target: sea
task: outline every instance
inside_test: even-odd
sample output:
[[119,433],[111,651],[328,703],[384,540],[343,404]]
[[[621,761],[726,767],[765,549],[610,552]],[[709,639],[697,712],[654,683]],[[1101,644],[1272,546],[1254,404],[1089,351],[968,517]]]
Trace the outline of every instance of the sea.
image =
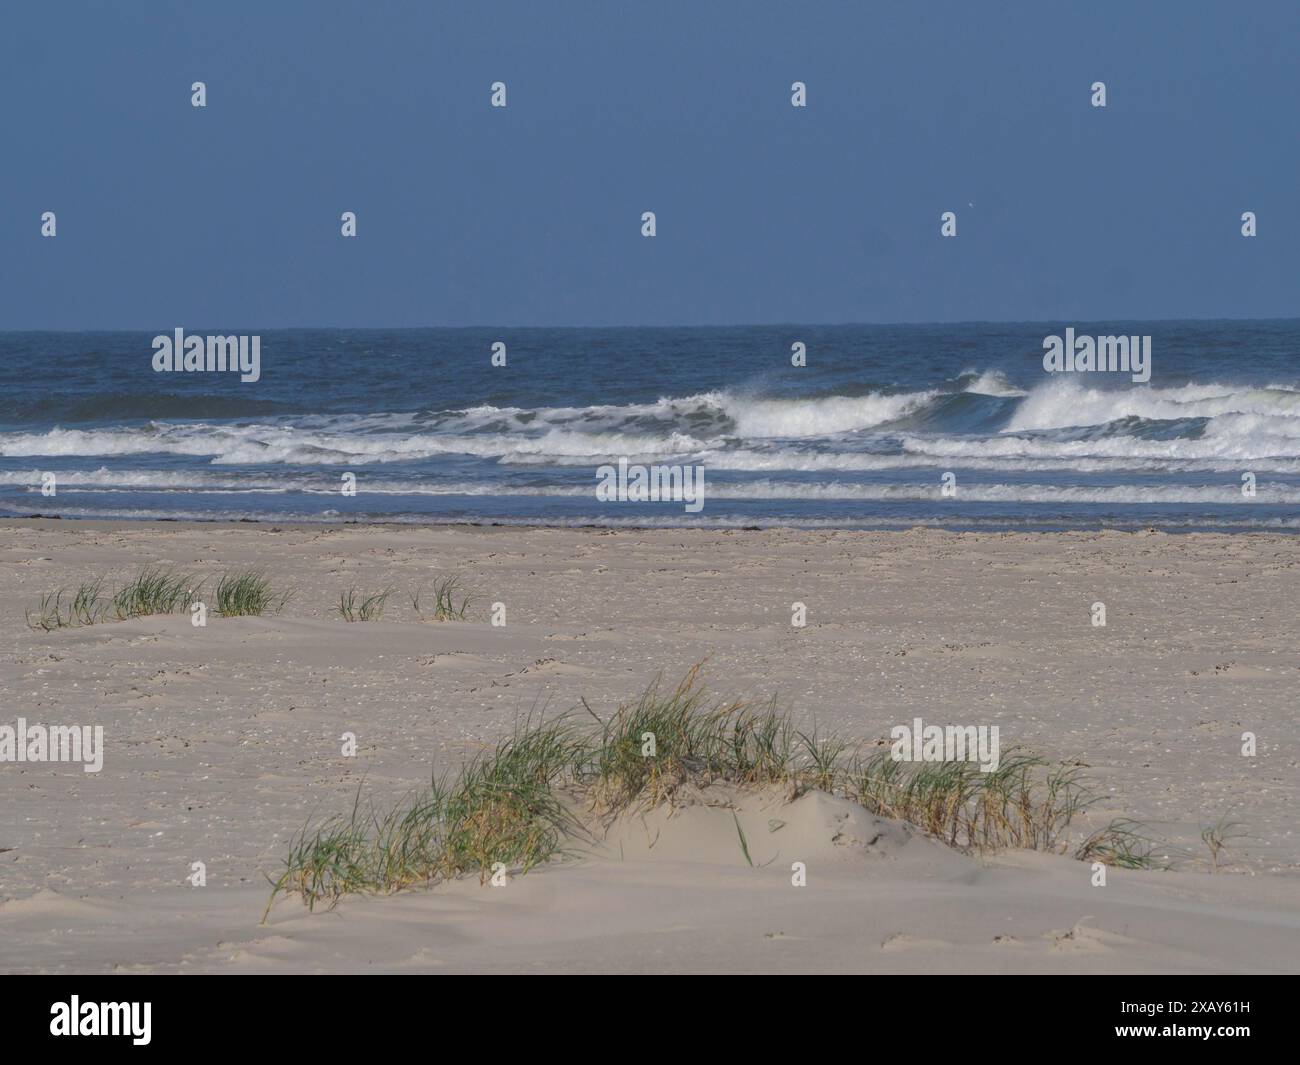
[[[173,334],[174,322],[143,332],[0,332],[0,515],[68,518],[513,524],[550,526],[882,529],[931,526],[957,530],[1145,529],[1295,532],[1300,526],[1300,320],[1193,321],[583,328],[262,329],[185,326],[186,335],[260,335],[260,377],[244,383],[237,373],[154,371],[154,336]],[[1069,326],[1079,335],[1151,336],[1151,381],[1112,372],[1049,373],[1043,366],[1044,340]],[[704,468],[703,507],[688,511],[680,500],[598,499],[599,468],[619,462]],[[792,365],[794,345],[802,345],[806,365]],[[493,365],[494,345],[504,345],[504,365]]]

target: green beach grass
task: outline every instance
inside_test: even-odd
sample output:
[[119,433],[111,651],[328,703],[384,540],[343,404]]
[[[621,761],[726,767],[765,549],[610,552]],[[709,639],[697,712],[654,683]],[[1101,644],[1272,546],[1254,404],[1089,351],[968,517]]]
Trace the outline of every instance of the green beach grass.
[[[156,615],[184,612],[201,599],[204,582],[189,574],[162,567],[147,566],[110,594],[105,592],[107,578],[99,577],[83,581],[70,593],[65,589],[43,594],[35,610],[27,609],[25,616],[29,627],[46,631]],[[244,570],[224,573],[216,582],[214,609],[223,616],[253,616],[281,611],[292,593],[275,591],[261,571]]]
[[[379,812],[364,802],[359,789],[351,809],[295,836],[262,918],[280,895],[297,894],[310,909],[352,894],[383,894],[469,875],[485,880],[496,862],[525,871],[566,854],[566,843],[588,833],[575,811],[585,810],[595,819],[672,802],[679,790],[723,783],[744,788],[782,787],[790,800],[813,789],[856,801],[871,813],[909,823],[927,835],[968,853],[1020,847],[1131,868],[1155,867],[1150,848],[1132,821],[1115,820],[1070,848],[1070,823],[1097,800],[1075,768],[1012,750],[994,772],[982,773],[972,762],[910,763],[893,761],[886,746],[863,758],[861,749],[836,736],[798,730],[776,703],[714,698],[703,688],[697,663],[675,687],[654,680],[636,699],[602,719],[584,700],[578,710],[549,721],[526,721],[499,745],[398,804]],[[749,861],[748,847],[737,820],[742,851]]]

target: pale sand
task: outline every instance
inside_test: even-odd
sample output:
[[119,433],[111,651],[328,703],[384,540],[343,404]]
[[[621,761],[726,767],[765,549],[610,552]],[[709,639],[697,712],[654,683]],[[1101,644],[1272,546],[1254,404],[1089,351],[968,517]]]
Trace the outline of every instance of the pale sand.
[[[600,531],[500,528],[292,527],[15,521],[0,525],[0,723],[104,724],[108,753],[98,776],[71,765],[0,764],[0,967],[12,971],[596,971],[1131,972],[1300,970],[1300,839],[1295,831],[1300,759],[1300,539],[1257,535]],[[1160,840],[1174,872],[1110,870],[1106,887],[1092,887],[1090,867],[1066,858],[1021,852],[969,858],[838,800],[812,795],[785,809],[773,794],[744,799],[740,812],[757,868],[746,865],[729,812],[699,806],[619,829],[600,854],[518,876],[502,889],[469,881],[382,899],[354,899],[314,916],[290,898],[258,926],[271,872],[308,816],[346,810],[362,777],[380,800],[394,799],[499,737],[529,711],[569,709],[582,696],[602,712],[640,691],[659,670],[674,680],[705,654],[708,685],[721,693],[779,697],[806,722],[870,741],[918,715],[928,723],[998,724],[1003,744],[1083,761],[1105,800],[1095,817],[1132,816]],[[213,619],[198,629],[180,614],[48,633],[29,631],[22,614],[43,592],[101,572],[118,581],[150,562],[210,573],[256,563],[298,592],[281,618]],[[447,571],[462,572],[476,598],[469,623],[420,624],[404,592]],[[333,615],[341,588],[398,586],[382,622],[346,624]],[[1199,830],[1224,816],[1248,830],[1212,875]],[[486,624],[491,601],[507,603],[505,628]],[[790,885],[791,861],[808,863],[808,887]],[[194,860],[207,863],[207,887],[186,884]],[[358,734],[359,757],[339,756],[344,731]],[[808,604],[807,628],[790,627],[792,602]],[[1242,732],[1258,734],[1258,756],[1240,755]],[[1092,602],[1106,602],[1108,626],[1090,625]]]

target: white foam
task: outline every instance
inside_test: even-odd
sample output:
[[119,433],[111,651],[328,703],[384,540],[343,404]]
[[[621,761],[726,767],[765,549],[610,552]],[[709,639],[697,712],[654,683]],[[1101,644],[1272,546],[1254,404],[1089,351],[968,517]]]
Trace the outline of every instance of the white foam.
[[749,439],[817,437],[872,428],[897,420],[916,411],[941,393],[934,391],[887,395],[874,393],[858,397],[835,396],[816,399],[759,399],[725,398],[722,407],[734,422],[738,436]]
[[997,397],[1021,397],[1027,395],[1026,391],[1015,386],[1000,370],[990,370],[979,374],[974,381],[970,382],[963,391],[969,393],[987,395]]
[[1240,413],[1300,417],[1300,392],[1277,388],[1245,388],[1223,385],[1189,385],[1178,388],[1161,389],[1146,385],[1106,389],[1087,388],[1074,378],[1061,375],[1033,389],[1016,409],[1006,427],[1008,432],[1102,425],[1115,420],[1131,417],[1158,419],[1213,418],[1223,414]]

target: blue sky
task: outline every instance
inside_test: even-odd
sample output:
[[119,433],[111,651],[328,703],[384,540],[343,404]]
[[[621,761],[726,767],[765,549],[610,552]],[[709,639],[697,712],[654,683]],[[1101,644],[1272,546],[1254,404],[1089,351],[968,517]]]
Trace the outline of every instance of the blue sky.
[[[105,3],[9,0],[0,14],[0,329],[741,323],[1284,317],[1300,314],[1300,135],[1300,3],[1027,3],[623,2]],[[339,236],[339,214],[358,212],[359,237]],[[489,84],[507,82],[509,107],[489,107]],[[958,212],[958,237],[938,236],[942,211]],[[809,107],[790,107],[790,84],[807,82]],[[40,213],[57,212],[58,237],[40,237]],[[1240,236],[1242,211],[1257,212],[1260,236]],[[190,84],[207,82],[207,109],[190,107]],[[1107,82],[1108,107],[1090,107],[1090,84]],[[658,236],[639,235],[644,210],[657,212]]]

